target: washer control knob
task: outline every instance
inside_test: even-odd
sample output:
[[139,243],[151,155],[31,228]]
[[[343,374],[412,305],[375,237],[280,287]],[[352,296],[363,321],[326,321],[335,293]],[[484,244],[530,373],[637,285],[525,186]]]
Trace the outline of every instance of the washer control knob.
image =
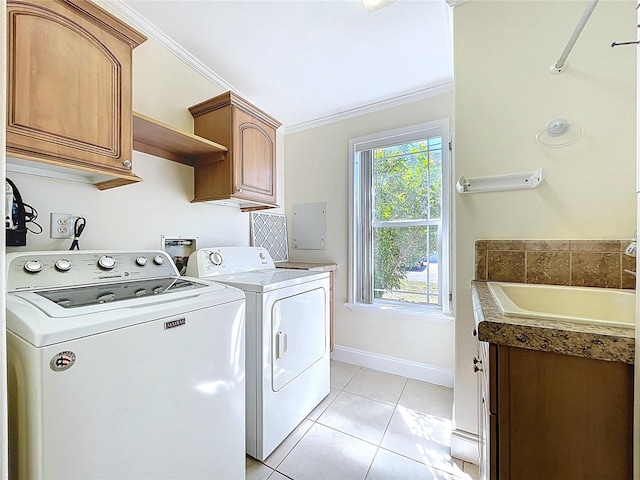
[[144,288],[142,288],[135,291],[135,296],[137,297],[141,297],[145,296],[147,292],[146,291]]
[[222,255],[218,252],[211,252],[209,256],[209,260],[210,260],[212,264],[218,266],[222,264],[223,260]]
[[106,293],[97,297],[98,302],[102,304],[103,303],[109,302],[114,300],[115,298],[115,294],[111,293]]
[[165,288],[161,286],[156,286],[158,287],[153,288],[153,293],[155,294],[159,294],[164,292]]
[[156,255],[153,260],[156,265],[161,265],[164,263],[165,259],[162,255]]
[[138,266],[145,266],[147,263],[147,258],[143,256],[138,256],[135,261]]
[[28,260],[24,265],[24,270],[28,272],[29,273],[36,273],[40,272],[43,268],[43,263],[38,260]]
[[108,270],[112,269],[114,268],[116,264],[116,260],[112,257],[107,255],[102,255],[98,260],[98,266],[103,269]]
[[60,259],[56,261],[55,266],[56,270],[63,272],[69,271],[71,269],[72,265],[70,261],[66,259]]
[[266,258],[263,252],[260,252],[259,255],[260,259],[264,260]]

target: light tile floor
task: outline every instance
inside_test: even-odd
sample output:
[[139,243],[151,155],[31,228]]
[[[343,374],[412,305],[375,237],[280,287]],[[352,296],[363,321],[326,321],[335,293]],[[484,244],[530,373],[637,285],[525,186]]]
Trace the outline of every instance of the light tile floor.
[[450,457],[450,436],[452,428],[453,393],[452,389],[434,385],[341,362],[331,361],[331,390],[328,396],[263,463],[247,456],[246,469],[246,480],[375,480],[407,479],[412,480],[478,480],[478,466]]

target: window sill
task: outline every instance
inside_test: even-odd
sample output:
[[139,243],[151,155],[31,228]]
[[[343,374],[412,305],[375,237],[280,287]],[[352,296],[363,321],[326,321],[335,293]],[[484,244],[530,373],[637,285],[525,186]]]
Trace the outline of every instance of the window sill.
[[453,315],[444,314],[440,308],[431,306],[422,305],[400,304],[391,302],[385,303],[379,303],[374,304],[354,303],[345,303],[345,306],[352,311],[357,312],[366,312],[370,313],[389,314],[416,317],[429,322],[438,323],[447,323],[454,320]]

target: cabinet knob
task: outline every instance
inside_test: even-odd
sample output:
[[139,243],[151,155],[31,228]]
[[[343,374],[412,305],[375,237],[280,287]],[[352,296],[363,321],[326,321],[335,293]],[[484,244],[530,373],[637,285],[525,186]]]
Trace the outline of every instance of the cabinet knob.
[[125,168],[131,168],[132,164],[133,163],[129,160],[124,160],[122,163]]

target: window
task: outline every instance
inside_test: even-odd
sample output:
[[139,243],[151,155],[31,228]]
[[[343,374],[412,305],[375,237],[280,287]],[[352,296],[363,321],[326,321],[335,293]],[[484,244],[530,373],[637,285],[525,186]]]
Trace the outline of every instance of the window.
[[349,303],[421,312],[432,310],[450,313],[449,290],[449,236],[450,196],[449,127],[448,120],[442,120],[350,140],[351,186],[350,233],[350,270]]

